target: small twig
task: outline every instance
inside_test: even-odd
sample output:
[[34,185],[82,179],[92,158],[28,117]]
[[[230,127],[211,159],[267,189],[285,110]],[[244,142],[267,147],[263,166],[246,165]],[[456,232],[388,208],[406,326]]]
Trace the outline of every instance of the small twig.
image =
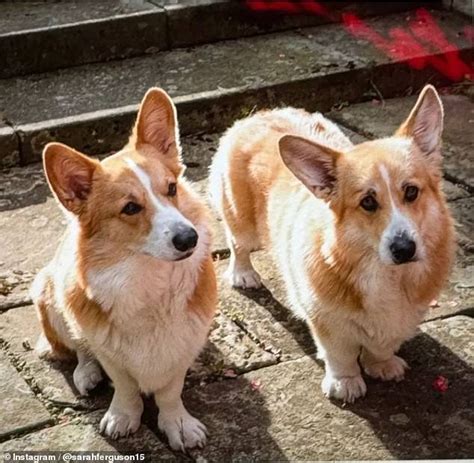
[[385,104],[385,100],[383,96],[377,87],[371,79],[370,82],[370,83],[373,88],[377,94],[379,98],[382,103],[382,109],[384,108]]

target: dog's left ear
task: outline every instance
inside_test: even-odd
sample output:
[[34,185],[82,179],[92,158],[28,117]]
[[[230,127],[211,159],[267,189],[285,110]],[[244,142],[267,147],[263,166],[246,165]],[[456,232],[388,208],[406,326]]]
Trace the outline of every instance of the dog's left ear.
[[427,84],[421,92],[415,105],[407,119],[400,127],[395,134],[398,135],[412,137],[422,153],[428,157],[432,157],[436,161],[440,160],[440,150],[441,138],[443,127],[443,107],[437,92],[433,86]]
[[144,145],[149,145],[155,148],[161,153],[166,154],[172,150],[179,155],[179,135],[177,123],[176,109],[171,99],[165,91],[159,88],[151,88],[146,93],[141,103],[138,114],[131,141],[136,145],[134,146],[138,149]]
[[298,136],[288,135],[284,135],[279,141],[279,150],[282,160],[291,172],[316,196],[325,200],[329,200],[335,189],[337,180],[336,175],[336,164],[340,154],[330,148]]

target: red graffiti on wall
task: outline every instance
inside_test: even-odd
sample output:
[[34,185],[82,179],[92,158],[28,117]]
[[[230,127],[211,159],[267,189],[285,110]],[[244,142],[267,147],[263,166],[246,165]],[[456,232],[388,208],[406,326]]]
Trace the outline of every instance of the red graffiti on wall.
[[[430,66],[450,79],[455,81],[474,78],[474,67],[463,60],[456,45],[452,44],[433,16],[425,8],[418,8],[406,24],[391,28],[383,34],[372,28],[369,24],[354,13],[346,12],[339,13],[331,11],[326,5],[316,1],[285,1],[247,0],[246,4],[252,11],[282,12],[290,14],[306,13],[318,15],[326,18],[332,22],[341,22],[349,33],[355,37],[369,42],[392,59],[406,61],[413,69],[420,70]],[[474,27],[467,25],[461,33],[469,40],[474,40]]]

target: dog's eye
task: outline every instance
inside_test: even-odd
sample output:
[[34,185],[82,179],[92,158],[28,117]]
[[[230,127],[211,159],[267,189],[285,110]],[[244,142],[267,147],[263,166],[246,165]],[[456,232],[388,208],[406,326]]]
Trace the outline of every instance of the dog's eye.
[[360,203],[361,207],[367,211],[372,212],[376,211],[378,207],[378,204],[374,196],[368,195],[363,198]]
[[172,197],[176,196],[177,190],[177,184],[175,183],[170,183],[168,187],[168,190],[167,195],[171,197]]
[[419,188],[413,185],[408,185],[405,189],[405,201],[410,202],[411,202],[415,201],[418,196],[419,192]]
[[134,215],[140,212],[143,208],[142,206],[134,202],[128,202],[123,208],[121,212],[122,213],[128,215]]

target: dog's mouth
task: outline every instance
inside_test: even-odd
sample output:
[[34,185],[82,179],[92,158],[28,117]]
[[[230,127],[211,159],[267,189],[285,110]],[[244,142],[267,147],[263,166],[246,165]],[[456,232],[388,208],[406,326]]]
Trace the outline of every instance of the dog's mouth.
[[403,261],[399,261],[391,260],[393,261],[389,264],[396,267],[404,267],[408,265],[409,264],[413,264],[419,262],[419,260],[417,257],[411,258],[413,259]]
[[190,257],[193,253],[193,251],[190,251],[185,254],[173,260],[175,261],[175,262],[184,260]]

